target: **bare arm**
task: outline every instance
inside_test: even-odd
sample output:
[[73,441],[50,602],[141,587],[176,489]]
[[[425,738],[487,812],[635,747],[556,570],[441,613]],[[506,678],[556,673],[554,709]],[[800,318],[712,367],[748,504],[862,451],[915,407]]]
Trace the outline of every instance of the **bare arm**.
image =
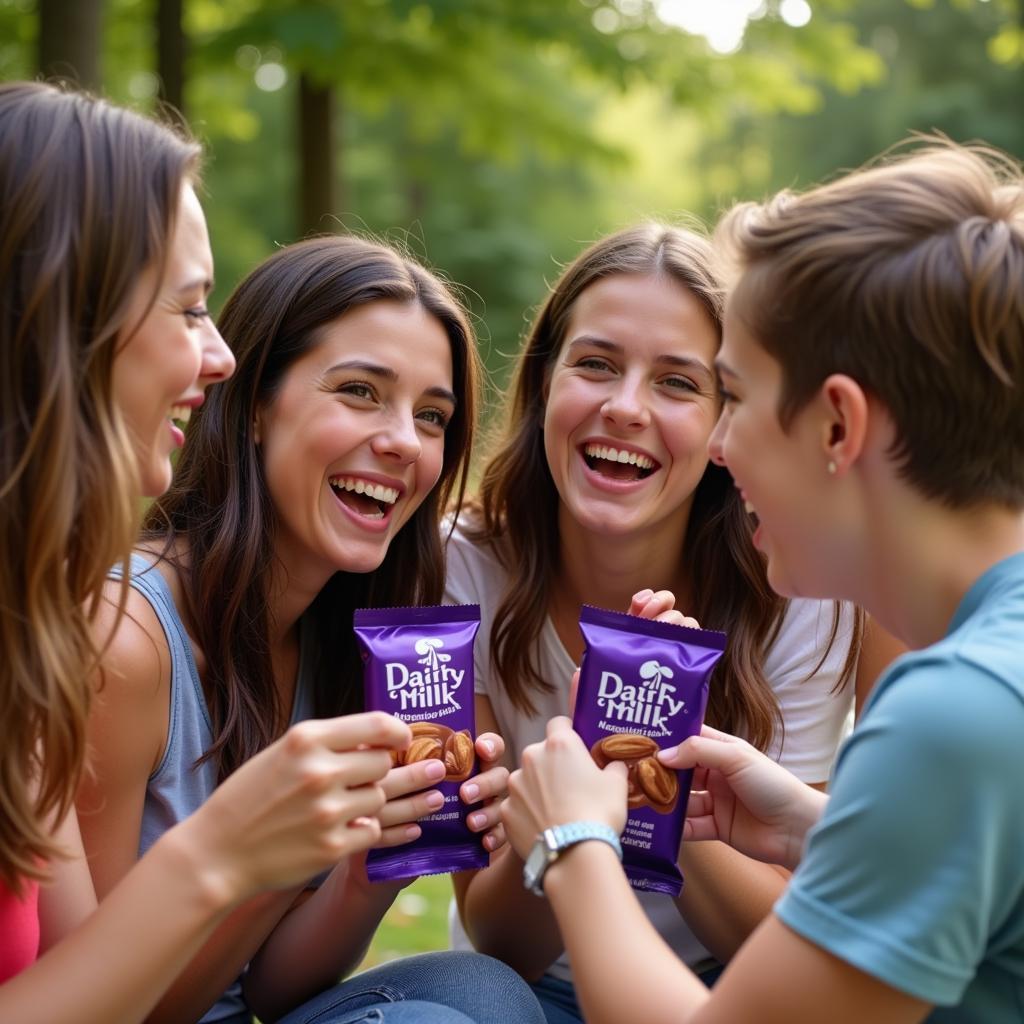
[[[170,690],[170,655],[164,633],[148,601],[130,589],[126,614],[104,655],[101,687],[94,701],[89,723],[90,771],[84,777],[77,799],[81,826],[98,897],[103,900],[136,864],[138,854],[143,807],[148,778],[162,757],[167,733]],[[198,1019],[233,982],[268,933],[288,909],[294,897],[295,890],[258,896],[224,918],[192,961],[154,1007],[151,1022]],[[112,608],[108,605],[97,625],[98,637],[113,624]]]
[[[232,775],[182,828],[196,818],[210,819],[210,804],[219,804],[219,827],[227,831],[229,842],[252,857],[288,861],[299,839],[313,840],[317,832],[334,831],[323,856],[305,858],[308,871],[292,871],[285,884],[277,874],[244,893],[249,899],[218,920],[216,930],[207,929],[205,944],[193,948],[181,974],[152,1011],[149,1021],[195,1020],[220,997],[290,907],[303,881],[350,853],[365,849],[380,836],[380,826],[359,816],[379,812],[384,801],[383,790],[369,783],[384,777],[390,762],[384,751],[356,750],[361,745],[400,746],[408,741],[408,728],[387,715],[360,715],[299,725]],[[78,795],[79,814],[97,893],[105,900],[135,868],[147,779],[161,755],[166,734],[171,662],[165,636],[147,600],[131,590],[128,611],[104,655],[104,683],[90,718],[90,742],[95,765]],[[339,733],[330,751],[320,749],[323,731]],[[298,788],[289,799],[278,788],[290,785]],[[96,625],[103,639],[109,620]],[[255,847],[262,831],[265,845]],[[277,890],[256,896],[260,888]],[[275,803],[275,793],[286,802]]]
[[[246,998],[261,1019],[271,1021],[330,986],[359,966],[380,922],[401,889],[413,879],[392,883],[370,883],[366,876],[364,855],[357,855],[338,864],[320,887],[306,890],[276,926],[253,958],[244,983]],[[432,812],[428,797],[439,792],[428,787],[444,775],[444,765],[435,759],[391,769],[381,784],[388,802],[378,815],[383,827],[379,847],[397,846],[417,838],[421,831],[415,820]]]
[[[458,910],[464,929],[477,950],[502,960],[528,979],[537,978],[562,954],[563,946],[557,923],[547,902],[529,893],[522,885],[523,861],[509,845],[492,855],[489,867],[480,871],[459,873],[452,876]],[[488,697],[476,695],[477,730],[497,732],[497,723]]]
[[[924,1019],[930,1007],[866,975],[802,939],[770,915],[739,952],[713,991],[706,989],[685,965],[681,964],[653,928],[633,894],[615,854],[607,844],[586,841],[568,850],[546,873],[544,887],[562,929],[573,964],[577,995],[589,1024],[608,1024],[638,1017],[652,1023],[757,1021],[769,1024],[819,1022],[826,1006],[829,1021],[851,1024],[865,1020],[887,1024],[914,1024]],[[573,820],[604,821],[617,832],[625,820],[625,773],[598,769],[566,718],[549,722],[547,741],[525,750],[522,769],[513,775],[503,813],[511,844],[522,853],[542,829]],[[735,751],[717,752],[731,770],[726,776],[772,820],[783,810],[800,810],[802,819],[821,801],[803,799],[810,789],[785,779],[785,771],[744,744]],[[764,851],[789,846],[778,839],[791,833],[763,821],[760,828],[723,829],[759,839]]]
[[855,682],[855,716],[859,720],[867,699],[879,677],[891,662],[908,650],[906,646],[868,616],[865,620],[864,632],[858,660]]
[[653,929],[631,891],[614,854],[605,844],[584,843],[574,848],[549,870],[545,887],[562,927],[574,966],[576,989],[586,1020],[592,1024],[612,1024],[641,1017],[650,1024],[721,1024],[755,1020],[762,1024],[819,1024],[826,1006],[829,1024],[918,1024],[932,1008],[854,968],[796,935],[773,916],[769,916],[737,955],[713,990],[708,990],[674,955]]

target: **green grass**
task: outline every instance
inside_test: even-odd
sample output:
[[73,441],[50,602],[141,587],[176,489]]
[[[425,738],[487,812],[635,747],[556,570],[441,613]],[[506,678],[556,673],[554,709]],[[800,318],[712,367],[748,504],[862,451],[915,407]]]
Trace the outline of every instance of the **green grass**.
[[447,915],[449,902],[452,896],[452,886],[448,874],[421,877],[400,893],[378,929],[360,969],[365,969],[387,961],[411,954],[448,948],[448,930]]

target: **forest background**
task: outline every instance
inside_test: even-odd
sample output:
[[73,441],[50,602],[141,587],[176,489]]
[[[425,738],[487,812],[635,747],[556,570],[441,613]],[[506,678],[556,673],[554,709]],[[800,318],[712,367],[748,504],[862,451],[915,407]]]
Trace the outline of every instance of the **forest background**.
[[[210,0],[0,0],[0,80],[56,74],[146,110],[164,102],[181,111],[206,148],[205,197],[217,269],[214,311],[238,281],[275,247],[316,232],[351,230],[379,235],[404,246],[459,285],[472,311],[491,378],[499,388],[533,311],[562,264],[599,235],[645,218],[714,220],[732,201],[819,181],[863,162],[913,132],[940,131],[959,141],[982,140],[1024,157],[1024,0]],[[444,944],[448,880],[422,879],[400,897],[371,949],[369,961]]]

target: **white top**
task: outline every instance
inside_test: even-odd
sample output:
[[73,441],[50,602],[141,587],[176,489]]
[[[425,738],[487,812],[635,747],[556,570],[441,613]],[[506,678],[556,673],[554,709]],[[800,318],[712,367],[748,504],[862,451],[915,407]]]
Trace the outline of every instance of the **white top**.
[[[831,693],[846,661],[854,622],[852,606],[843,605],[836,640],[818,672],[810,676],[828,642],[833,622],[833,602],[799,599],[790,601],[778,638],[768,651],[764,666],[765,677],[778,698],[784,725],[784,737],[777,737],[768,753],[804,782],[817,783],[826,781],[853,702],[854,687],[849,683],[838,693]],[[508,577],[490,549],[469,542],[461,528],[456,528],[447,547],[446,603],[477,603],[481,609],[481,623],[475,646],[475,691],[488,699],[512,760],[518,765],[524,747],[544,739],[546,722],[553,716],[569,714],[569,687],[575,664],[562,643],[550,618],[546,619],[538,641],[538,666],[542,677],[557,687],[554,693],[532,693],[537,715],[528,717],[514,706],[493,673],[491,661],[491,629]],[[640,892],[636,894],[659,933],[685,963],[694,966],[711,957],[683,920],[672,897],[663,894]],[[449,913],[453,948],[472,948],[455,913]],[[564,954],[548,972],[567,981],[572,979]]]

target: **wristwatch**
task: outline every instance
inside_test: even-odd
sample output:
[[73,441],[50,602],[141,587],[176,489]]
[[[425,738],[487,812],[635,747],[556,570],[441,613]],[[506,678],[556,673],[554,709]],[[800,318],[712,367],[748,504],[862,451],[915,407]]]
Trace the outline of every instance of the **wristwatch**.
[[543,896],[543,881],[546,871],[561,855],[568,848],[583,841],[596,840],[607,843],[614,849],[618,857],[622,860],[622,851],[618,836],[608,824],[590,821],[578,821],[548,828],[539,835],[525,861],[523,872],[523,885],[537,896]]

